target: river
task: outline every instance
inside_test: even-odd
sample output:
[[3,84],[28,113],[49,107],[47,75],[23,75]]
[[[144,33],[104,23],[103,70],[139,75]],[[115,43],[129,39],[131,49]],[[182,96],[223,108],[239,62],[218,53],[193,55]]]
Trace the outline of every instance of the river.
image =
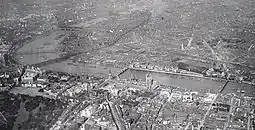
[[[145,78],[146,74],[150,74],[151,77],[158,82],[158,84],[173,86],[178,86],[182,88],[189,89],[193,90],[191,91],[195,91],[206,90],[215,93],[219,91],[220,87],[222,87],[226,81],[225,80],[217,81],[212,80],[208,79],[198,78],[193,78],[184,76],[180,76],[168,74],[161,73],[155,72],[151,72],[140,70],[129,69],[129,70],[124,73],[121,75],[120,76],[121,79],[130,79],[131,74],[133,78],[139,79],[143,81],[145,81]],[[241,84],[234,82],[229,82],[223,91],[223,93],[233,93],[237,92],[238,88],[241,92],[243,89],[244,94],[248,96],[249,95],[251,96],[255,94],[255,90],[254,86],[246,84]]]

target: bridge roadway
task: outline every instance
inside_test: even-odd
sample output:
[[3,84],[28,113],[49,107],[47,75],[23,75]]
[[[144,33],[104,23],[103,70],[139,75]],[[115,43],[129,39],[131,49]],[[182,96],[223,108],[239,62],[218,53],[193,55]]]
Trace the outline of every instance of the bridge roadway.
[[12,55],[16,53],[18,49],[22,47],[25,43],[27,41],[33,39],[31,37],[27,37],[21,40],[15,41],[14,41],[8,50],[8,54]]
[[[33,39],[29,37],[27,37],[21,40],[19,40],[13,41],[13,42],[9,48],[8,48],[7,52],[4,53],[7,54],[9,64],[10,63],[14,63],[16,65],[21,65],[21,64],[14,56],[19,48],[20,48],[24,45],[26,41]],[[0,72],[12,72],[18,69],[15,68],[17,67],[15,67],[11,66],[13,67],[8,67],[2,68],[1,67]]]
[[128,67],[123,69],[117,74],[118,77],[128,70],[129,69],[131,68]]
[[68,59],[77,55],[82,54],[82,52],[75,52],[77,53],[68,54],[64,55],[64,56],[53,59],[48,59],[50,60],[44,61],[39,63],[31,64],[31,66],[38,67],[42,67],[47,65],[56,63],[64,61]]

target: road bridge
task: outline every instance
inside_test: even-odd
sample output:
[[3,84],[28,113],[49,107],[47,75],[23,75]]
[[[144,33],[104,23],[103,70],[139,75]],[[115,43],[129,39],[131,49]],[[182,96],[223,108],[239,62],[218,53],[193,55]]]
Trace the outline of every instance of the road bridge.
[[131,69],[127,67],[127,68],[122,69],[117,75],[118,77],[128,70],[129,69]]
[[49,60],[37,63],[33,64],[31,64],[31,66],[38,67],[46,66],[47,65],[56,63],[64,61],[74,56],[81,54],[82,53],[78,52],[76,53],[71,53],[64,55],[64,56],[53,59],[49,59]]

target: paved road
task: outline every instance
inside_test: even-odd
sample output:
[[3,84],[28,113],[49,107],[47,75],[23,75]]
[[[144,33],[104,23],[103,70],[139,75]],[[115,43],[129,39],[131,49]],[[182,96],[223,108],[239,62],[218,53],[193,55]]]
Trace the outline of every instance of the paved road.
[[230,108],[230,109],[227,115],[227,121],[224,126],[223,130],[227,130],[228,127],[231,119],[231,115],[233,110],[233,104],[234,106],[233,102],[234,103],[233,101],[234,97],[232,97],[230,101],[231,101]]
[[198,130],[200,130],[203,126],[204,128],[204,124],[206,120],[207,115],[208,116],[213,104],[213,102],[214,104],[217,98],[218,98],[219,94],[221,94],[224,89],[229,82],[228,80],[220,89],[219,91],[214,98],[210,104],[210,105],[207,110],[204,116],[203,117],[203,118],[198,127]]
[[113,103],[109,101],[108,100],[108,104],[112,114],[113,119],[116,124],[117,128],[117,130],[126,130],[124,120],[123,122],[121,115],[120,117],[120,113],[118,113],[118,111],[114,103]]

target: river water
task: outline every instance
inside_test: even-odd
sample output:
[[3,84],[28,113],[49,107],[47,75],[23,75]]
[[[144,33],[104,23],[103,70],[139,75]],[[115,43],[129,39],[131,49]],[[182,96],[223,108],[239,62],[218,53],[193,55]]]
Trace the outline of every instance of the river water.
[[[143,81],[145,81],[145,78],[146,74],[150,74],[154,80],[156,80],[158,84],[173,86],[178,86],[185,89],[190,89],[193,91],[198,91],[202,90],[209,91],[215,93],[219,91],[220,87],[222,87],[225,83],[226,81],[223,80],[219,81],[209,80],[211,79],[195,78],[187,77],[161,73],[155,72],[151,72],[140,70],[135,70],[132,69],[128,70],[119,77],[122,79],[130,79],[130,77],[142,80]],[[241,92],[243,90],[244,94],[247,95],[251,96],[255,94],[255,87],[251,85],[245,84],[241,84],[233,82],[229,82],[225,88],[223,92],[224,93],[233,93],[237,92],[238,88]]]

